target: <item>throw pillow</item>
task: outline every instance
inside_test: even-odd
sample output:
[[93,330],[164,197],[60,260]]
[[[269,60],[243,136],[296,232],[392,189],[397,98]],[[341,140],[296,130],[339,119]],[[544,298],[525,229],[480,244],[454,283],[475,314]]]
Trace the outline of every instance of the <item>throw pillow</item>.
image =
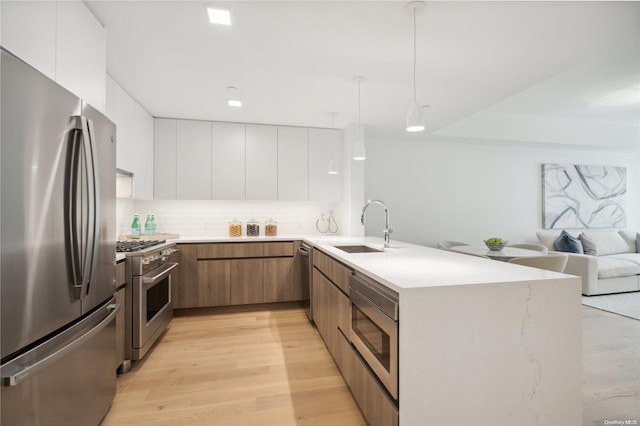
[[593,256],[597,256],[598,255],[597,248],[595,242],[583,233],[581,233],[578,237],[578,238],[582,244],[584,252],[584,254]]
[[598,250],[598,256],[622,253],[635,252],[635,248],[626,242],[624,238],[616,231],[586,231],[582,233],[594,242]]
[[554,243],[557,251],[573,253],[584,254],[583,247],[581,241],[577,239],[571,235],[565,230],[563,230],[560,235],[555,241]]

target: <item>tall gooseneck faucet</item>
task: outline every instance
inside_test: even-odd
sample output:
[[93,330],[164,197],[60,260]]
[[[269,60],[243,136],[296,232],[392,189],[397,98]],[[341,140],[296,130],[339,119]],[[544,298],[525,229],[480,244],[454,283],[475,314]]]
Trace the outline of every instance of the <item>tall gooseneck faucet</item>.
[[390,226],[389,216],[389,212],[386,206],[383,201],[379,200],[369,200],[364,206],[362,210],[361,217],[361,223],[364,227],[365,223],[365,212],[369,206],[369,205],[373,204],[377,204],[381,205],[384,209],[385,215],[384,242],[384,247],[389,249],[390,245],[390,235],[393,231]]

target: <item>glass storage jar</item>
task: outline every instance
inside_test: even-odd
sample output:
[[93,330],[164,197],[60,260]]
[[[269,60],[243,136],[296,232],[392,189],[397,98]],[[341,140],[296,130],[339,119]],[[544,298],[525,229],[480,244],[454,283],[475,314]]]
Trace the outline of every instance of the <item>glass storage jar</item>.
[[258,222],[252,219],[251,221],[247,222],[247,236],[251,237],[255,237],[259,236],[260,232],[260,226]]
[[241,237],[242,235],[242,224],[241,222],[234,219],[234,220],[229,222],[229,236],[232,237]]
[[272,219],[271,219],[265,223],[265,236],[277,236],[277,222]]

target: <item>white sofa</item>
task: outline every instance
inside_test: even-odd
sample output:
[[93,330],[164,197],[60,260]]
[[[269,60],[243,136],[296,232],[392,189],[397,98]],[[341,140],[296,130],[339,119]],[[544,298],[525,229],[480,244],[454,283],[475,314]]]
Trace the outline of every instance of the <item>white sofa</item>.
[[[582,234],[587,238],[588,246],[595,245],[595,254],[582,254],[570,253],[564,273],[580,276],[582,280],[582,295],[592,295],[636,291],[640,290],[640,253],[636,253],[636,233],[628,231],[600,231],[587,230],[568,232],[577,239]],[[555,241],[560,234],[560,230],[554,231],[541,231],[537,233],[538,240],[550,250],[557,251]]]

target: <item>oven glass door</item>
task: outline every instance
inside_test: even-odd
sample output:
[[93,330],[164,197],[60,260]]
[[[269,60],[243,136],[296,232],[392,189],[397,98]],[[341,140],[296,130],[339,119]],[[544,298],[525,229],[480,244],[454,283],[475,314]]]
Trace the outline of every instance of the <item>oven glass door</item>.
[[352,329],[358,336],[388,373],[390,372],[391,360],[391,345],[392,337],[380,327],[360,309],[357,305],[352,305]]
[[363,358],[395,400],[398,396],[398,322],[387,316],[364,296],[352,287],[350,296],[351,302],[351,339],[353,344]]
[[171,271],[179,265],[176,263],[168,263],[141,276],[134,279],[133,294],[133,348],[142,348],[158,329],[165,327],[172,314],[171,291]]

